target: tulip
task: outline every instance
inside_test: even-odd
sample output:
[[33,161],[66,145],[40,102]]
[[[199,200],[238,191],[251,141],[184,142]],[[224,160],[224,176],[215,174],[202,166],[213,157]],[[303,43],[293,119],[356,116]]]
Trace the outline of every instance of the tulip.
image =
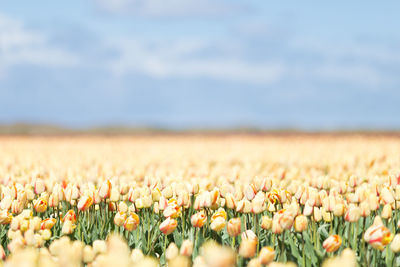
[[57,195],[55,194],[51,194],[49,198],[49,203],[48,201],[49,207],[53,207],[54,208],[58,206],[59,204],[59,199]]
[[313,206],[308,203],[308,200],[305,204],[303,211],[303,214],[306,216],[311,216],[312,213],[313,215]]
[[322,220],[322,216],[321,209],[317,207],[314,207],[313,213],[313,217],[315,222],[318,222]]
[[262,216],[261,225],[262,228],[266,230],[270,230],[272,226],[272,218],[271,218],[267,216]]
[[3,246],[0,245],[0,258],[3,260],[7,259],[6,258],[6,256]]
[[73,223],[77,222],[76,221],[76,215],[74,211],[73,210],[69,210],[65,215],[63,219],[64,222],[68,220],[72,222]]
[[294,228],[296,232],[302,232],[306,230],[308,225],[308,220],[306,216],[302,215],[298,215],[295,219],[294,224]]
[[99,190],[99,196],[103,199],[109,198],[111,193],[112,186],[110,181],[108,179],[107,181],[103,182],[100,187]]
[[116,214],[114,218],[114,221],[115,225],[119,226],[123,226],[125,221],[127,218],[127,214],[124,212],[120,212],[116,213]]
[[344,217],[346,221],[353,222],[357,222],[359,219],[361,215],[361,211],[359,207],[355,206],[350,206],[346,213],[345,212],[345,217]]
[[191,216],[191,223],[193,227],[197,227],[199,228],[203,227],[203,226],[207,219],[206,214],[205,216],[204,212],[201,211],[196,213]]
[[393,194],[391,190],[390,190],[386,187],[384,187],[381,192],[380,195],[381,198],[385,204],[390,204],[394,203],[395,200]]
[[289,229],[291,228],[294,221],[294,217],[290,210],[283,209],[275,213],[275,214],[273,218],[282,228],[283,229]]
[[258,242],[258,238],[252,230],[247,230],[243,232],[241,236],[242,240],[247,239],[249,239],[255,241],[257,244]]
[[39,195],[40,194],[45,191],[45,184],[43,180],[39,179],[38,178],[35,182],[34,186],[34,190],[35,194]]
[[47,204],[46,200],[42,199],[44,198],[41,198],[37,199],[34,203],[34,208],[36,212],[41,213],[45,212],[47,209]]
[[131,255],[131,257],[130,255],[132,261],[134,262],[132,263],[136,263],[138,262],[144,258],[143,252],[139,249],[136,248],[132,250]]
[[88,210],[89,207],[93,204],[93,200],[92,197],[88,196],[82,196],[77,205],[77,207],[80,211],[84,211]]
[[135,213],[131,213],[126,219],[123,225],[126,230],[128,231],[132,231],[136,229],[140,222],[138,215]]
[[252,259],[247,263],[247,267],[262,267],[260,260],[258,258],[254,258]]
[[24,204],[23,202],[18,200],[13,200],[15,201],[12,201],[11,209],[12,213],[17,214],[21,213],[24,208]]
[[225,226],[226,224],[226,220],[222,217],[218,217],[213,220],[212,221],[210,225],[210,228],[214,231],[218,232],[222,230]]
[[175,218],[179,217],[181,214],[181,207],[177,204],[177,200],[173,198],[171,198],[168,202],[168,204],[163,213],[164,217],[168,217]]
[[227,226],[227,231],[229,235],[229,236],[234,237],[238,236],[241,232],[241,222],[240,218],[233,218],[229,220]]
[[239,255],[242,257],[247,258],[251,258],[255,256],[257,247],[257,242],[252,239],[243,239],[241,243],[240,244],[239,251]]
[[107,246],[105,241],[103,240],[95,240],[93,243],[93,250],[96,255],[98,254],[102,254],[106,253],[107,249]]
[[168,247],[165,252],[166,258],[167,260],[171,260],[178,256],[179,252],[179,250],[175,243],[172,242]]
[[119,212],[128,212],[129,209],[127,204],[125,202],[121,201],[118,205],[118,208],[117,208]]
[[361,216],[364,217],[364,218],[369,216],[371,212],[369,204],[367,201],[363,201],[360,205]]
[[251,185],[248,185],[245,189],[244,193],[246,197],[249,201],[253,200],[257,192],[257,191],[254,184],[249,184]]
[[168,235],[170,234],[175,230],[177,226],[177,222],[176,220],[169,217],[161,223],[159,227],[160,230],[163,234]]
[[112,188],[110,192],[110,194],[109,198],[110,202],[114,202],[114,203],[119,201],[120,197],[120,192],[116,189],[118,188]]
[[330,235],[323,243],[323,248],[329,253],[337,251],[340,247],[342,243],[342,240],[340,236],[336,235]]
[[385,227],[382,222],[379,216],[377,216],[374,221],[373,225],[372,225],[368,228],[364,234],[364,240],[369,243],[372,247],[382,251],[386,245],[390,243],[393,238],[393,236],[388,228]]
[[381,217],[385,219],[388,219],[392,217],[392,208],[390,204],[385,204],[382,210]]
[[256,214],[258,214],[264,211],[266,207],[265,208],[265,203],[263,199],[259,198],[255,197],[257,198],[254,198],[251,204],[252,204],[252,212]]
[[45,219],[41,222],[40,227],[41,230],[47,229],[51,229],[55,224],[56,223],[56,219],[54,218],[48,218],[46,219]]
[[236,200],[235,200],[233,195],[231,193],[227,193],[225,197],[226,203],[226,207],[229,209],[236,209]]
[[267,265],[273,261],[275,256],[275,252],[273,248],[271,247],[263,247],[260,251],[259,255],[259,259],[262,265]]
[[278,191],[279,190],[273,189],[272,191],[268,193],[267,197],[271,203],[275,204],[283,202],[281,200],[281,199],[280,195]]
[[391,243],[390,248],[394,253],[396,253],[400,252],[400,234],[396,234],[393,239]]
[[284,230],[277,220],[273,219],[272,222],[272,224],[271,229],[272,233],[277,234],[281,234]]
[[193,242],[189,240],[184,240],[182,243],[180,250],[180,254],[184,256],[190,257],[192,255],[193,249]]
[[95,255],[94,251],[92,247],[88,245],[86,245],[83,250],[83,258],[82,258],[84,263],[89,263],[93,261],[95,257]]
[[71,220],[65,220],[62,227],[62,234],[66,235],[68,234],[72,234],[73,231],[76,226],[73,224]]
[[46,241],[50,239],[52,234],[50,230],[48,229],[43,229],[45,230],[41,230],[41,235],[42,239]]

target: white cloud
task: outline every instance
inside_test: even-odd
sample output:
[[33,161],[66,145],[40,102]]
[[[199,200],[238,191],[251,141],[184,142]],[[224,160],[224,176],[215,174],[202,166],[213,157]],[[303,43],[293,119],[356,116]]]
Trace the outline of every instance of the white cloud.
[[56,47],[50,44],[47,36],[41,33],[27,29],[21,21],[0,14],[0,79],[7,71],[8,67],[19,64],[29,64],[54,67],[61,66],[73,66],[79,63],[77,56]]
[[226,2],[207,0],[111,0],[93,0],[101,9],[107,12],[119,14],[130,14],[144,16],[153,16],[157,17],[170,16],[192,16],[194,15],[211,16],[219,15],[229,13],[236,10],[238,6],[231,3]]
[[299,51],[307,55],[311,58],[315,56],[319,59],[312,63],[311,69],[298,71],[297,74],[313,76],[321,80],[335,81],[340,82],[348,82],[362,86],[364,88],[368,88],[374,90],[379,90],[382,85],[389,84],[398,81],[398,77],[387,73],[387,68],[400,65],[400,55],[399,50],[383,43],[358,42],[352,41],[329,42],[323,39],[307,38],[303,37],[302,39],[296,39],[292,44],[291,49]]
[[132,40],[122,40],[116,44],[120,51],[120,57],[115,61],[110,63],[110,67],[113,73],[117,75],[140,73],[156,78],[208,78],[220,80],[246,82],[252,84],[268,84],[276,82],[280,79],[284,71],[284,65],[280,62],[269,62],[259,63],[249,62],[233,55],[219,58],[203,58],[200,56],[189,56],[206,45],[195,41],[179,41],[172,43],[148,44]]

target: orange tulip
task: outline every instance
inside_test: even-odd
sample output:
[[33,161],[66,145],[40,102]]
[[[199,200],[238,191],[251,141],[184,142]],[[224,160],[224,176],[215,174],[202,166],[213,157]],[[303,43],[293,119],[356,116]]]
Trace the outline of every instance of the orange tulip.
[[372,226],[369,227],[366,231],[364,235],[364,240],[369,243],[372,247],[378,249],[382,251],[387,244],[388,244],[392,241],[393,237],[393,236],[389,229],[384,226],[380,218],[381,217],[376,217]]
[[131,213],[126,219],[123,225],[126,230],[131,231],[135,230],[139,224],[140,221],[139,216],[135,213]]
[[342,243],[342,240],[340,236],[336,235],[330,235],[323,243],[323,247],[328,253],[337,251],[340,247]]
[[63,219],[63,223],[64,222],[68,220],[72,222],[73,223],[77,222],[76,221],[76,215],[74,211],[73,210],[69,210],[65,215]]
[[85,195],[86,196],[82,196],[77,205],[78,209],[81,211],[86,211],[93,203],[93,198],[89,196]]
[[205,223],[207,219],[206,215],[201,211],[196,213],[191,216],[191,223],[193,227],[195,227],[202,228]]
[[47,209],[47,202],[44,198],[40,198],[36,200],[34,204],[34,208],[36,212],[41,213],[45,212]]
[[54,218],[48,218],[46,219],[45,219],[41,222],[40,227],[41,230],[47,229],[51,229],[55,224],[56,223],[56,219]]

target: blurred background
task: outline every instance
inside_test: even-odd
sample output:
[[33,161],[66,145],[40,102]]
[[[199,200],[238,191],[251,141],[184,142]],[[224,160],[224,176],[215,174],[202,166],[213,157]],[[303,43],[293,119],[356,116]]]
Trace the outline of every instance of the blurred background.
[[305,131],[400,130],[400,21],[398,17],[400,1],[335,1],[330,3],[318,1],[291,1],[131,0],[72,0],[66,1],[38,0],[0,1],[0,125],[3,132],[33,127],[56,131],[61,128],[73,130],[92,129],[166,129],[171,130],[210,129],[296,130]]

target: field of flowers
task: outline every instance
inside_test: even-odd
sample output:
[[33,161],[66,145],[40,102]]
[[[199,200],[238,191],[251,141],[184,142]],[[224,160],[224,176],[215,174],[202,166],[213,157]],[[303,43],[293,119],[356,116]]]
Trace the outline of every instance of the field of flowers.
[[179,136],[149,137],[0,137],[0,255],[3,266],[185,266],[208,267],[243,266],[400,266],[400,171],[400,139],[395,137],[329,136],[288,136],[284,137],[238,136],[213,137]]

